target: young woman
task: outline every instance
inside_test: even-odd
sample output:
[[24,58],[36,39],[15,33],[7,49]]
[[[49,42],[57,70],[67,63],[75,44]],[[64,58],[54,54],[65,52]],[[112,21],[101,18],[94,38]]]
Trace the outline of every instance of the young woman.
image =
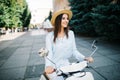
[[[73,56],[78,60],[80,61],[85,60],[90,61],[88,62],[93,62],[93,58],[89,57],[87,58],[79,52],[78,51],[76,47],[74,34],[73,31],[69,30],[68,24],[70,19],[71,19],[72,15],[72,12],[69,10],[67,10],[63,9],[65,10],[60,10],[54,13],[52,17],[51,22],[54,28],[53,32],[48,33],[48,35],[46,37],[46,47],[49,51],[48,56],[47,56],[50,60],[46,59],[45,64],[45,72],[50,79],[51,80],[64,80],[62,76],[57,76],[55,72],[55,71],[56,66],[58,68],[69,64],[70,63],[69,60],[70,57]],[[50,61],[51,60],[53,61],[53,63]]]

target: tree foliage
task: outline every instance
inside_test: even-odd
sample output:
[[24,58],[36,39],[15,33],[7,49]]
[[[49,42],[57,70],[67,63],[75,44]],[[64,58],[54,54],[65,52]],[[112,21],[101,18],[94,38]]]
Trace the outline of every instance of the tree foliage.
[[92,8],[96,6],[95,0],[79,0],[73,1],[75,0],[70,0],[71,4],[71,9],[73,13],[73,17],[70,23],[70,24],[74,29],[75,27],[75,32],[79,33],[78,32],[89,34],[88,33],[94,34],[95,32],[93,27],[94,27],[92,22],[91,11],[92,13]]
[[50,11],[48,16],[47,19],[51,20],[52,16],[52,11]]
[[120,5],[115,3],[116,4],[111,3],[107,5],[99,5],[97,6],[93,9],[93,13],[91,13],[93,18],[93,22],[95,27],[95,30],[99,35],[104,36],[105,36],[110,39],[120,39]]
[[[0,27],[7,27],[11,28],[16,27],[22,27],[26,26],[27,27],[28,26],[30,21],[31,15],[28,9],[28,6],[25,0],[0,0]],[[25,11],[26,9],[26,13]],[[26,16],[23,16],[24,15]]]
[[75,0],[69,0],[72,12],[73,12],[73,17],[71,21],[70,22],[70,26],[74,28],[75,30],[75,32],[79,33],[83,33],[91,35],[95,34],[99,36],[104,36],[108,38],[109,39],[120,39],[120,14],[119,16],[120,12],[120,1],[118,0],[79,0],[73,1]]

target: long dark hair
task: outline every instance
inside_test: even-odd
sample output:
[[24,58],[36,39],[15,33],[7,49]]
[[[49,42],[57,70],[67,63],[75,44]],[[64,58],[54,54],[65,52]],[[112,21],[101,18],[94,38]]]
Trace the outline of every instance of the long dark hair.
[[[54,31],[54,37],[53,41],[55,44],[56,41],[57,36],[58,38],[58,34],[61,30],[61,26],[62,28],[61,23],[63,14],[61,14],[57,16],[55,20]],[[67,26],[68,27],[64,28],[65,35],[66,35],[68,39],[68,33],[69,27]]]

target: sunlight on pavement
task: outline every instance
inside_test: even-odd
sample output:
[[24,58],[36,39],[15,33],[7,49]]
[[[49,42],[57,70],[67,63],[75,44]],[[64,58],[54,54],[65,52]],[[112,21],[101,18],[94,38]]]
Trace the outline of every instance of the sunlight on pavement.
[[42,29],[37,29],[39,30],[35,30],[31,31],[31,34],[29,34],[33,36],[38,35],[45,35],[47,32]]
[[26,33],[24,32],[20,32],[16,33],[10,33],[5,35],[1,35],[0,37],[0,41],[11,40],[15,39],[20,36]]

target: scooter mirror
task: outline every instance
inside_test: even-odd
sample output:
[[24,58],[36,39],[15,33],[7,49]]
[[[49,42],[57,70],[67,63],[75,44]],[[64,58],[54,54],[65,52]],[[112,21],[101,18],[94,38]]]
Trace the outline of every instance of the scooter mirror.
[[39,56],[44,57],[48,56],[49,51],[45,48],[41,48],[38,52],[39,54]]
[[92,53],[91,52],[90,57],[94,54],[95,54],[96,50],[97,50],[97,46],[95,44],[99,41],[95,40],[94,40],[91,46],[92,49],[94,49]]
[[92,49],[96,48],[95,44],[97,43],[97,40],[94,40],[91,46]]

